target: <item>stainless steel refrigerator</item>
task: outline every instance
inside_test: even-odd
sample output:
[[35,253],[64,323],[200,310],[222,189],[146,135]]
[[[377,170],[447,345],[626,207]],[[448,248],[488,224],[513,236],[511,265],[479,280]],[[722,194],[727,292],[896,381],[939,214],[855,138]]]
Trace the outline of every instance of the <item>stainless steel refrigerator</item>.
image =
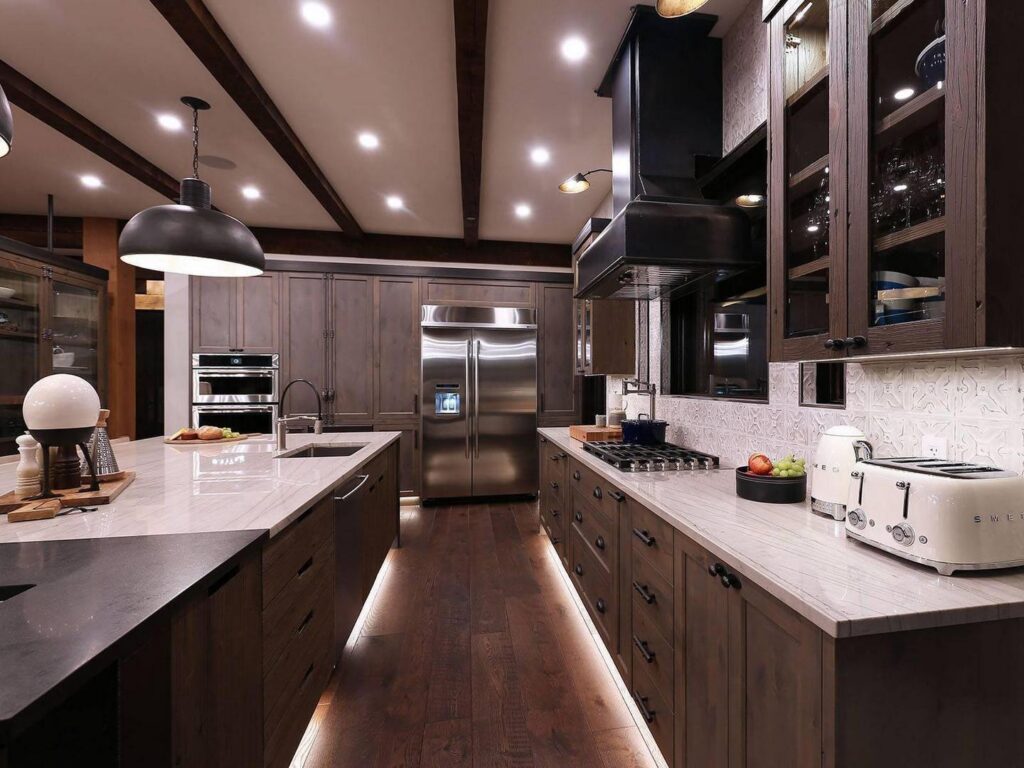
[[422,425],[423,445],[421,455],[422,496],[426,500],[536,494],[538,486],[536,445],[537,411],[537,329],[534,309],[424,305],[421,314],[422,350]]

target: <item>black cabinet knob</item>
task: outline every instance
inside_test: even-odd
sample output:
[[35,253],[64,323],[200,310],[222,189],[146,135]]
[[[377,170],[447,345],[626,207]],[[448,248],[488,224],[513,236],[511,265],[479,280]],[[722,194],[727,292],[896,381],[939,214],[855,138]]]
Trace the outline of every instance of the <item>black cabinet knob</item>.
[[583,522],[583,517],[581,512],[575,510],[574,514],[574,518],[578,524]]
[[559,517],[559,513],[557,509],[552,509],[551,512],[552,517],[555,518]]
[[550,484],[553,490],[558,490],[559,486],[559,485],[556,481],[552,481]]
[[581,473],[577,470],[573,472],[573,476],[574,480],[579,481],[581,478]]
[[596,547],[600,550],[604,550],[606,546],[603,536],[596,536],[595,543]]
[[583,568],[581,564],[577,564],[574,568],[575,573],[579,576],[583,576]]
[[606,604],[604,600],[600,598],[598,598],[595,603],[596,610],[603,615],[606,611]]
[[827,349],[834,350],[842,350],[846,347],[847,343],[846,339],[842,338],[830,338],[825,341],[824,345]]
[[724,566],[720,563],[714,563],[713,565],[709,565],[708,568],[709,575],[713,577],[717,576],[721,576],[725,574],[726,570]]
[[846,348],[857,349],[865,347],[867,344],[867,339],[863,336],[854,336],[850,337],[847,337],[844,341]]
[[593,491],[593,496],[597,499],[601,499],[603,494],[600,488],[601,487],[595,487]]

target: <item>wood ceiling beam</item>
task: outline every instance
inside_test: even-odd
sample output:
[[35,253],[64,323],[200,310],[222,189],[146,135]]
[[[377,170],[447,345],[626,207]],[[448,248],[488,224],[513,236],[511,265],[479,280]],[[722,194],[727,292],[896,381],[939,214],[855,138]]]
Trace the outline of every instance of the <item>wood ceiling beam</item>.
[[293,171],[348,237],[359,238],[364,232],[338,194],[211,13],[201,0],[150,0],[156,8]]
[[479,240],[480,193],[481,187],[485,73],[488,0],[453,0],[454,6],[460,159],[464,237],[466,244],[472,248]]
[[0,81],[9,101],[112,165],[125,172],[159,193],[177,202],[179,195],[179,181],[153,164],[95,124],[6,63],[0,60]]

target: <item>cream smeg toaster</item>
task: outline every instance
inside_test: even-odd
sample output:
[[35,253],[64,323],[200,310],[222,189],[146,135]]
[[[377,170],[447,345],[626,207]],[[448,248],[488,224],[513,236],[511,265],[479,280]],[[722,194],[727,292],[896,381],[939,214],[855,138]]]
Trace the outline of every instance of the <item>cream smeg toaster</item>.
[[995,569],[1024,565],[1024,478],[1014,473],[989,466],[943,460],[916,458],[890,458],[858,462],[853,470],[848,499],[845,532],[848,537],[901,557],[935,568],[941,575],[952,575],[955,571]]

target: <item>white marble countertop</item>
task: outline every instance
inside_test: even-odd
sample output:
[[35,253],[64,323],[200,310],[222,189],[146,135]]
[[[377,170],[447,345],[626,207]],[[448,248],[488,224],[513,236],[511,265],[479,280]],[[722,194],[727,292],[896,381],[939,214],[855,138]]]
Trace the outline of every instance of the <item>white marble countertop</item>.
[[[248,530],[267,530],[273,537],[338,484],[356,474],[358,469],[400,437],[399,431],[366,433],[288,434],[288,452],[311,442],[365,446],[349,457],[280,458],[273,436],[263,436],[234,443],[187,446],[167,445],[161,437],[113,445],[120,469],[137,471],[136,480],[112,503],[86,514],[69,514],[49,520],[9,523],[0,515],[0,543]],[[16,463],[0,465],[0,489],[14,488]]]
[[728,564],[732,568],[834,637],[841,637],[910,630],[1024,616],[1024,569],[940,576],[934,570],[889,555],[846,538],[843,524],[810,513],[809,504],[779,505],[746,501],[735,496],[735,476],[732,470],[684,472],[626,473],[616,470],[583,450],[583,444],[568,437],[568,428],[546,428],[538,432]]

